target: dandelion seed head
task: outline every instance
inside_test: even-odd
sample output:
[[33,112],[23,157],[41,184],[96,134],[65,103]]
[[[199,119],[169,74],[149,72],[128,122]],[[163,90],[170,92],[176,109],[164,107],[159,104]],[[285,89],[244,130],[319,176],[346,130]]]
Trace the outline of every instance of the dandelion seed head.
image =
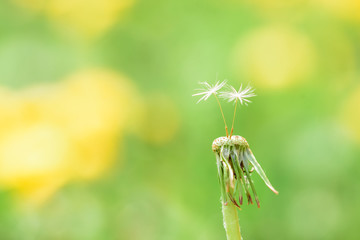
[[219,81],[212,85],[206,82],[200,82],[199,84],[203,85],[205,87],[201,89],[196,89],[201,92],[191,95],[193,96],[197,96],[204,95],[198,100],[197,104],[198,103],[201,101],[206,101],[212,94],[216,95],[218,91],[226,85],[226,80],[220,82]]
[[256,96],[255,92],[254,94],[254,90],[251,86],[247,86],[247,87],[243,89],[243,86],[241,85],[238,91],[233,87],[229,85],[227,86],[228,90],[228,91],[221,92],[220,97],[226,100],[228,100],[228,102],[234,102],[238,101],[241,103],[239,104],[244,104],[246,105],[251,102],[248,98]]
[[[253,170],[260,176],[269,189],[273,191],[275,194],[279,194],[271,184],[264,171],[257,161],[248,144],[245,138],[241,136],[236,135],[231,137],[221,137],[214,140],[212,147],[215,154],[217,163],[219,180],[221,185],[222,201],[226,204],[228,200],[229,200],[240,209],[243,202],[243,196],[246,196],[249,205],[255,202],[259,208],[260,206],[260,202],[256,192],[254,183],[252,179]],[[239,188],[235,187],[239,185]]]
[[245,138],[241,136],[237,135],[234,135],[230,137],[220,137],[214,140],[212,144],[212,150],[215,152],[219,151],[221,147],[225,145],[229,145],[237,147],[237,146],[244,147],[249,147],[249,146]]
[[222,146],[227,144],[227,142],[228,144],[230,139],[227,137],[220,137],[216,139],[215,139],[212,144],[212,150],[215,152],[219,151]]
[[241,136],[237,135],[233,135],[232,137],[231,135],[231,142],[236,146],[240,146],[247,147],[249,146],[245,138]]

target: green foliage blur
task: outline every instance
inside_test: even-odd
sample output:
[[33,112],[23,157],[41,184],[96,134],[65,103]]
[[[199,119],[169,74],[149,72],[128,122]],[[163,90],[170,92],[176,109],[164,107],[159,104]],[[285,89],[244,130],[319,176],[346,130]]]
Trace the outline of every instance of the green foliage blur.
[[[28,191],[27,179],[23,181],[22,175],[0,177],[0,240],[113,240],[180,240],[193,239],[206,240],[225,239],[221,213],[220,196],[215,157],[211,150],[211,143],[216,138],[225,135],[224,126],[215,98],[196,104],[197,98],[191,96],[199,86],[198,82],[226,79],[237,88],[241,84],[254,86],[256,95],[249,105],[238,108],[234,133],[246,138],[254,154],[280,195],[274,195],[256,175],[254,179],[261,205],[260,210],[254,205],[245,205],[239,213],[243,239],[320,239],[358,239],[358,227],[360,219],[360,180],[360,90],[359,69],[360,47],[360,7],[356,0],[337,1],[305,0],[286,1],[190,0],[174,1],[170,0],[130,1],[123,7],[124,0],[89,1],[77,0],[1,0],[0,5],[0,87],[12,92],[13,99],[23,98],[27,89],[36,86],[56,86],[77,73],[91,69],[105,69],[125,77],[139,93],[122,105],[113,105],[122,110],[127,104],[139,109],[134,102],[141,98],[146,114],[130,119],[130,123],[118,128],[116,136],[108,135],[88,148],[96,148],[100,145],[115,146],[115,155],[106,163],[99,156],[102,170],[88,178],[68,177],[38,202],[29,201],[35,193]],[[18,131],[16,127],[9,129],[0,119],[0,159],[8,146],[7,135],[9,131]],[[234,104],[222,102],[227,121],[230,126]],[[70,163],[66,169],[86,167],[88,159],[79,155],[82,162],[75,166]],[[9,164],[12,159],[0,160],[0,169]],[[54,180],[52,174],[38,179],[45,182]],[[1,107],[12,102],[0,96]],[[7,109],[17,112],[17,106],[9,105]],[[27,149],[16,149],[27,157]],[[92,102],[82,108],[93,107]],[[20,166],[15,162],[12,169]]]

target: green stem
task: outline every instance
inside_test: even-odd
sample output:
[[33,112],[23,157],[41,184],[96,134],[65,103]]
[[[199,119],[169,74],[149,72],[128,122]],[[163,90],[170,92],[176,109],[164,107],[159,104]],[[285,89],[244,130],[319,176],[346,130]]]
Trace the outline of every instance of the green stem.
[[228,201],[226,206],[222,201],[222,209],[223,215],[224,227],[226,232],[227,240],[242,240],[240,229],[239,221],[236,206],[230,201]]

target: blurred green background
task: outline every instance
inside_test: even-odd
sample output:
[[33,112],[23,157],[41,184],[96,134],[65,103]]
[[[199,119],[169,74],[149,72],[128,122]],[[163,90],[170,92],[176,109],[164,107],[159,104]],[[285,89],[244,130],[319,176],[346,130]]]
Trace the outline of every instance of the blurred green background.
[[[360,216],[360,149],[360,83],[359,79],[360,37],[360,3],[356,0],[243,0],[181,0],[1,0],[0,8],[0,240],[62,240],[113,239],[130,240],[195,239],[206,240],[225,239],[221,215],[220,192],[214,155],[211,150],[212,140],[224,134],[224,126],[214,98],[196,105],[197,98],[191,97],[200,82],[228,79],[236,88],[241,84],[252,84],[258,95],[248,107],[240,106],[234,132],[246,138],[252,150],[280,195],[275,196],[256,175],[255,182],[262,207],[245,206],[239,214],[244,239],[357,239]],[[223,103],[225,114],[230,125],[234,105]]]

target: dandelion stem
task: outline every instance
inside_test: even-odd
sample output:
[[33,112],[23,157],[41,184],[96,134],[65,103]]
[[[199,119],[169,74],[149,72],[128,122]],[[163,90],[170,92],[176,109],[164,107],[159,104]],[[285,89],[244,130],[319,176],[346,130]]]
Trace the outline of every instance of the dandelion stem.
[[230,136],[230,139],[233,133],[233,129],[236,113],[238,99],[236,99],[234,112],[232,124]]
[[229,136],[228,132],[228,128],[226,122],[222,108],[218,98],[215,93],[214,95],[217,101],[220,108],[220,109],[222,116],[225,126],[226,134],[227,138]]
[[239,222],[236,206],[230,201],[228,201],[226,205],[223,201],[222,203],[223,221],[225,230],[226,232],[227,240],[242,240]]

